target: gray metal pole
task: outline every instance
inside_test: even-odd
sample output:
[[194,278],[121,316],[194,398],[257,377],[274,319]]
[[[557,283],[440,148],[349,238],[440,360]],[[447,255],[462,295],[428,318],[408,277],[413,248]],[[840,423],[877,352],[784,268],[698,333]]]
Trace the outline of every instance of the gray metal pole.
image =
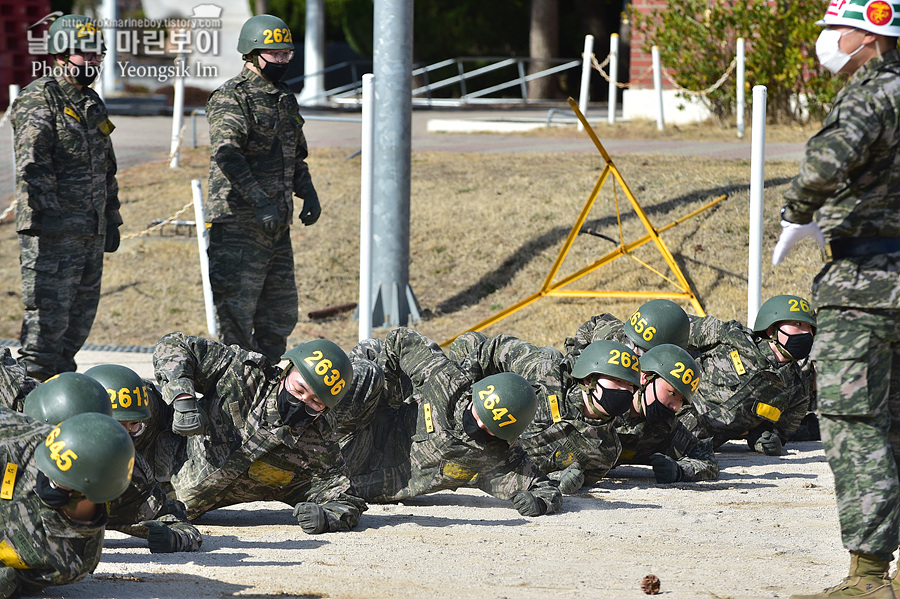
[[312,105],[324,103],[324,74],[320,73],[325,69],[325,37],[324,33],[325,11],[325,0],[306,0],[306,12],[304,46],[304,86],[300,94],[300,102],[305,105]]
[[373,161],[373,269],[372,284],[376,294],[373,306],[373,326],[395,327],[419,322],[418,306],[409,284],[409,248],[412,82],[413,0],[374,0],[374,53],[375,99],[374,115],[375,125]]

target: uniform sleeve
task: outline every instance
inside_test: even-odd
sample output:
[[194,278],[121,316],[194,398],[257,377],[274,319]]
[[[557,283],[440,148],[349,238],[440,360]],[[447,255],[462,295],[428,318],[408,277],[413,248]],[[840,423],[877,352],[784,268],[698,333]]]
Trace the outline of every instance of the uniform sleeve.
[[667,453],[675,453],[677,461],[683,472],[683,481],[688,482],[717,479],[719,475],[719,466],[715,456],[712,439],[698,439],[679,422],[676,427],[672,443],[672,451]]
[[253,175],[244,153],[248,138],[248,124],[251,117],[232,89],[230,94],[221,89],[214,92],[207,103],[206,108],[210,130],[210,142],[212,150],[212,158],[233,187],[248,204],[255,206],[269,201],[268,197]]
[[[30,209],[36,212],[44,210],[60,210],[57,194],[57,181],[53,161],[53,156],[56,137],[53,109],[54,104],[45,87],[44,94],[28,91],[19,97],[14,104],[11,119],[14,132],[15,165],[18,184],[19,201],[25,201]],[[27,230],[30,226],[18,223],[19,230]]]
[[404,326],[391,331],[386,338],[379,357],[379,365],[383,368],[386,379],[386,386],[389,377],[394,376],[405,375],[416,388],[421,387],[429,380],[433,372],[445,366],[450,361],[437,344],[423,335]]
[[547,507],[545,514],[556,512],[561,507],[562,495],[557,484],[550,480],[527,456],[522,448],[514,443],[506,460],[505,460],[488,471],[481,474],[476,481],[476,486],[487,493],[502,500],[511,500],[514,495],[521,491],[527,491],[532,493],[543,501]]
[[783,214],[784,219],[792,223],[804,224],[811,221],[815,212],[830,198],[836,196],[847,184],[849,173],[865,165],[869,158],[871,145],[882,135],[883,116],[873,113],[879,104],[871,101],[867,94],[858,93],[853,95],[844,93],[825,120],[822,129],[808,141],[804,157],[797,175],[785,195],[786,204]]
[[170,405],[179,394],[195,395],[198,391],[206,395],[214,388],[221,377],[236,360],[241,360],[243,356],[237,349],[204,338],[188,336],[182,333],[170,333],[160,339],[155,348],[153,358],[155,373],[161,387],[162,400]]
[[118,185],[116,177],[117,171],[117,162],[112,143],[110,142],[107,160],[107,175],[106,180],[107,198],[105,212],[107,221],[120,226],[123,222],[119,212],[120,204],[118,196]]
[[517,373],[528,381],[542,381],[548,372],[559,367],[548,355],[539,348],[527,342],[508,335],[501,335],[489,338],[479,333],[464,333],[451,344],[450,356],[462,369],[470,374],[474,380],[502,372]]
[[617,337],[624,334],[622,322],[609,313],[594,316],[580,326],[573,337],[568,337],[565,342],[566,352],[576,358],[580,355],[582,350],[594,341],[612,339],[618,340]]
[[690,322],[690,329],[688,347],[689,350],[706,351],[718,345],[721,339],[724,322],[712,316],[699,317],[694,315],[688,315]]
[[307,500],[316,503],[322,507],[325,512],[328,524],[328,532],[350,531],[357,526],[362,512],[367,511],[367,503],[362,499],[350,493],[350,482],[344,471],[342,458],[336,456],[332,467],[317,475],[312,477],[309,496]]
[[305,199],[309,191],[313,187],[308,165],[306,161],[308,157],[308,147],[303,128],[303,122],[302,117],[297,116],[300,118],[301,124],[298,130],[293,179],[293,191],[295,195]]

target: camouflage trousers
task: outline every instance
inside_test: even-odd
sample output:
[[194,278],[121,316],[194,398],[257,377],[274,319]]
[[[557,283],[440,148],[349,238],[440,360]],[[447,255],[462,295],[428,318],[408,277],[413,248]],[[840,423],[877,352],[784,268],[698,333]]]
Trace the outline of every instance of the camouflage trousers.
[[104,246],[104,236],[74,235],[41,236],[19,234],[19,239],[24,313],[21,335],[20,361],[32,377],[43,380],[57,373],[76,370],[75,355],[82,347],[89,334],[95,317],[100,296]]
[[287,339],[298,319],[298,297],[294,273],[293,251],[288,227],[283,228],[272,238],[254,223],[212,223],[210,230],[210,241],[208,251],[210,277],[221,342],[228,345],[236,344],[244,349],[261,353],[275,364],[285,352]]
[[900,484],[897,464],[900,457],[900,310],[853,310],[824,307],[818,313],[818,327],[813,354],[816,364],[819,406],[823,446],[835,479],[835,489],[843,543],[848,550],[879,554],[889,562],[900,541]]

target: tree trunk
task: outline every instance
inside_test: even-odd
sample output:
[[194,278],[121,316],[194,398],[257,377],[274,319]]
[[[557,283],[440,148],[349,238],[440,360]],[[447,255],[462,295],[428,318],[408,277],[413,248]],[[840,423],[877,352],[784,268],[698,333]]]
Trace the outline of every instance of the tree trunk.
[[264,14],[268,14],[268,0],[254,0],[255,14],[257,15]]
[[[552,66],[546,59],[557,57],[558,50],[559,10],[558,0],[531,0],[531,12],[529,41],[531,62],[527,72],[532,73],[546,69]],[[528,83],[528,99],[546,99],[554,96],[558,86],[556,76],[541,77]]]

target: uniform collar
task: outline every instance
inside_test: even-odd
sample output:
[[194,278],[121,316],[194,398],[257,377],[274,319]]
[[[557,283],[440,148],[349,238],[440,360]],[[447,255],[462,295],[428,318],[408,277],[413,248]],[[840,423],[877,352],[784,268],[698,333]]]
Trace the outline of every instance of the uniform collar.
[[280,86],[284,84],[278,83],[273,83],[261,75],[256,73],[245,64],[242,71],[239,76],[250,84],[256,89],[262,92],[272,94],[280,93],[283,91]]
[[66,97],[68,99],[75,103],[81,103],[88,97],[84,92],[84,88],[80,89],[66,79],[64,75],[61,72],[54,77],[63,93]]
[[876,76],[879,71],[885,66],[900,63],[900,52],[896,49],[891,49],[879,56],[874,57],[856,71],[850,78],[848,83],[861,82]]

